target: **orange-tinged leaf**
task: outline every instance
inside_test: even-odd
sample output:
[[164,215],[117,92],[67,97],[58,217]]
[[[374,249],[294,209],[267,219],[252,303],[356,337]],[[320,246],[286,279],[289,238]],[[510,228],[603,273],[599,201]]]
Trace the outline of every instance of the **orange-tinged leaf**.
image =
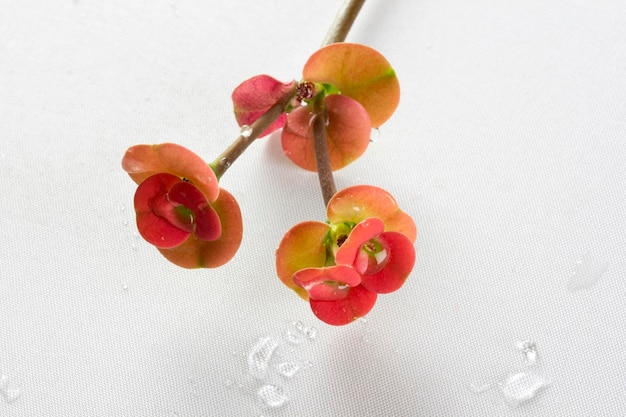
[[308,300],[308,295],[305,289],[299,286],[293,282],[293,275],[298,271],[307,268],[315,267],[319,268],[325,266],[326,256],[326,250],[323,243],[326,235],[329,229],[327,224],[321,222],[311,221],[307,221],[298,224],[291,228],[285,235],[280,243],[276,253],[276,266],[277,274],[283,283],[288,287],[295,291],[303,299]]
[[219,193],[218,181],[213,171],[202,158],[183,146],[172,143],[165,143],[152,145],[143,144],[130,147],[126,152],[122,160],[122,167],[138,185],[142,182],[153,175],[161,173],[168,173],[189,180],[204,194],[209,202],[213,202],[217,197]]
[[377,217],[384,221],[385,227],[385,231],[396,231],[405,235],[411,242],[415,242],[417,235],[417,229],[415,223],[411,217],[400,209],[396,201],[392,195],[384,189],[369,185],[359,185],[346,188],[336,193],[328,203],[327,212],[327,216],[330,223],[349,222],[358,223],[370,217]]
[[334,43],[321,48],[312,55],[306,63],[303,70],[303,78],[308,81],[329,84],[337,88],[343,95],[351,97],[360,102],[366,109],[370,117],[372,126],[379,127],[393,114],[399,102],[400,94],[399,83],[395,72],[388,61],[378,51],[363,45],[351,43]]

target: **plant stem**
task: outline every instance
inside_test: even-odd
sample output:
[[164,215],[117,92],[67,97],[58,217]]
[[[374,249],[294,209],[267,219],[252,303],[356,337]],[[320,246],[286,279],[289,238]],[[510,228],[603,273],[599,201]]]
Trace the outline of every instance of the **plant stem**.
[[[336,192],[336,188],[329,157],[326,134],[326,129],[328,121],[328,115],[326,110],[322,103],[318,99],[314,109],[314,118],[313,126],[314,146],[318,176],[325,207]],[[346,0],[343,6],[338,13],[324,40],[323,45],[340,42],[344,41],[365,0]]]
[[249,134],[242,134],[224,151],[212,162],[208,165],[213,169],[218,180],[221,178],[226,171],[247,148],[252,143],[257,139],[262,132],[266,129],[279,117],[283,114],[287,105],[294,97],[296,93],[296,85],[292,89],[249,126]]
[[351,27],[365,1],[366,0],[346,0],[344,4],[338,13],[323,42],[323,46],[333,43],[340,42],[344,42]]
[[315,109],[313,125],[314,147],[316,158],[316,162],[319,181],[325,206],[327,206],[329,201],[336,192],[336,188],[329,159],[326,131],[328,117],[326,109],[318,104],[316,104]]

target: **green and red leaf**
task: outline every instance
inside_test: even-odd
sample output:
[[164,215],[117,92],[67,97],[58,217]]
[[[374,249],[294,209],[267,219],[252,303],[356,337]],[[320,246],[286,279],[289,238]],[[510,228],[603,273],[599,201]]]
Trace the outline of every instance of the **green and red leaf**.
[[303,78],[308,81],[331,85],[338,89],[342,95],[348,96],[360,102],[368,113],[373,127],[379,127],[392,115],[399,103],[400,91],[399,83],[395,72],[386,58],[377,51],[367,46],[351,43],[334,43],[321,48],[312,55],[305,64],[303,71]]

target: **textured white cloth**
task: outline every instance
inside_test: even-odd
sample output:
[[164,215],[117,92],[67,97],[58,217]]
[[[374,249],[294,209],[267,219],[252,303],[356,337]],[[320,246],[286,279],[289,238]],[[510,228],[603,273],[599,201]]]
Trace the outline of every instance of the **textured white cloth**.
[[347,40],[376,47],[395,67],[403,89],[400,106],[361,159],[335,174],[339,188],[363,182],[388,189],[419,226],[416,269],[400,291],[381,297],[367,319],[338,329],[317,321],[306,304],[280,283],[274,273],[274,251],[285,231],[302,220],[326,220],[316,176],[296,168],[282,154],[277,134],[253,144],[220,181],[240,201],[245,225],[244,241],[233,261],[220,269],[188,271],[171,265],[137,235],[131,201],[136,186],[119,167],[124,150],[135,143],[178,142],[211,161],[238,135],[230,103],[231,89],[250,76],[263,72],[284,80],[298,79],[304,61],[320,44],[340,2],[291,0],[215,2],[195,0],[24,0],[3,3],[0,26],[0,416],[543,416],[626,416],[625,296],[626,292],[626,10],[621,0],[489,1],[367,1]]

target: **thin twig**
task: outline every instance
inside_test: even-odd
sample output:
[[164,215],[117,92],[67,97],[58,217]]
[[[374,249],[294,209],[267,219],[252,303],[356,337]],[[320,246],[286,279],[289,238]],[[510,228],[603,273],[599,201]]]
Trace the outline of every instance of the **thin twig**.
[[365,0],[346,0],[343,6],[338,13],[326,36],[322,45],[324,46],[333,43],[340,42],[344,42],[350,29],[358,14]]
[[318,175],[320,185],[325,207],[336,192],[336,188],[330,163],[328,149],[326,134],[326,128],[328,117],[327,112],[325,108],[319,108],[316,104],[316,109],[314,117],[313,125],[314,145]]
[[250,125],[246,132],[238,137],[233,143],[212,162],[209,164],[215,173],[218,180],[234,162],[246,149],[249,145],[253,143],[255,139],[277,119],[284,113],[286,105],[292,100],[296,92],[296,88],[295,87]]

